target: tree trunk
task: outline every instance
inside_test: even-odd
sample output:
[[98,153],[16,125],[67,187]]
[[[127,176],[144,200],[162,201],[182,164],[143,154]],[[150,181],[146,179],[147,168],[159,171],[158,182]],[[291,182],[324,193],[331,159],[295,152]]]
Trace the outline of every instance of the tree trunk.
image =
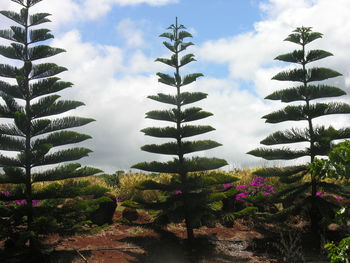
[[190,224],[189,220],[186,215],[185,221],[187,233],[187,238],[190,244],[193,243],[194,239],[194,233],[193,229]]

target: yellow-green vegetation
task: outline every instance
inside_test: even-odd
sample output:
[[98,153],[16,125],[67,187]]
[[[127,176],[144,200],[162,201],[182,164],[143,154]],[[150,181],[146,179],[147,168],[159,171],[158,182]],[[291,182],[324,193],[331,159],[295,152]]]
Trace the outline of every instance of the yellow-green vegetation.
[[[158,183],[162,183],[166,184],[170,183],[171,178],[171,174],[161,173],[119,173],[120,175],[118,179],[118,183],[113,187],[105,183],[104,177],[113,177],[113,175],[101,176],[96,176],[85,179],[88,180],[93,184],[101,184],[105,187],[109,188],[112,192],[116,194],[117,198],[123,201],[133,199],[131,198],[135,197],[150,201],[158,201],[161,195],[159,190],[139,190],[137,186],[148,180],[154,181]],[[229,176],[238,178],[240,179],[233,184],[236,185],[248,184],[252,181],[255,169],[235,169],[231,171],[221,171],[219,172]],[[267,179],[267,183],[271,184],[278,190],[281,186],[281,182],[276,178],[272,177]],[[204,174],[208,174],[211,172],[205,171],[201,172],[196,172],[188,174],[191,176],[201,176]]]
[[159,201],[160,196],[160,191],[156,190],[150,190],[142,191],[137,189],[137,186],[141,183],[145,181],[150,180],[160,183],[170,183],[171,178],[169,174],[157,174],[135,173],[127,173],[122,175],[119,180],[119,184],[115,191],[118,198],[123,201],[132,199],[133,197],[137,197],[149,201]]
[[[91,176],[84,178],[80,178],[64,180],[55,181],[55,183],[63,185],[64,184],[69,184],[77,182],[87,181],[92,185],[97,185],[109,189],[109,191],[117,196],[117,198],[123,201],[131,199],[136,196],[143,199],[157,201],[160,195],[160,191],[156,190],[142,190],[136,189],[138,185],[147,180],[151,180],[160,183],[170,183],[171,175],[164,173],[156,174],[158,173],[135,173],[130,172],[126,173],[122,173],[118,179],[118,183],[113,186],[107,183],[103,176]],[[249,184],[252,180],[256,169],[235,169],[231,171],[221,171],[219,172],[240,179],[233,184],[235,185],[240,185]],[[267,177],[267,183],[273,185],[275,189],[280,189],[283,185],[276,177]],[[35,185],[35,190],[39,191],[48,186],[51,182],[40,182]],[[0,186],[0,191],[11,191],[11,185],[4,184]],[[190,175],[201,175],[204,173],[210,173],[207,171],[192,173]],[[327,180],[334,182],[337,179],[331,178]],[[344,179],[339,180],[344,183]]]
[[[112,187],[106,183],[104,179],[99,176],[90,176],[92,177],[80,178],[73,179],[59,180],[55,181],[55,184],[59,184],[61,185],[66,184],[70,184],[76,182],[88,181],[91,185],[98,185],[107,188],[112,192],[116,189]],[[43,189],[49,185],[53,183],[51,182],[39,182],[34,185],[33,190],[34,190],[38,191]],[[14,188],[12,184],[1,184],[0,187],[0,191],[10,191]]]

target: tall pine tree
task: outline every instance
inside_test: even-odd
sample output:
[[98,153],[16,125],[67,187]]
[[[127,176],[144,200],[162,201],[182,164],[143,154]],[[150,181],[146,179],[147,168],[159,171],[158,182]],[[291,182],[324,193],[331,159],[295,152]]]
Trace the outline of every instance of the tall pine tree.
[[[32,199],[46,199],[42,194],[33,192],[33,184],[40,182],[46,182],[93,175],[101,171],[95,168],[83,167],[77,163],[63,164],[46,170],[39,167],[77,160],[88,155],[92,150],[78,147],[55,150],[55,147],[78,143],[91,138],[87,135],[72,131],[66,129],[82,126],[89,123],[94,119],[75,117],[54,117],[60,114],[84,105],[82,102],[70,100],[59,100],[60,96],[55,93],[72,86],[72,83],[61,81],[56,75],[67,69],[54,64],[42,62],[43,59],[62,53],[63,49],[50,47],[39,43],[54,38],[48,29],[37,28],[38,25],[49,22],[48,13],[42,13],[30,14],[30,9],[42,0],[10,0],[22,6],[19,12],[9,11],[0,11],[1,14],[16,24],[7,30],[0,30],[0,37],[11,42],[9,46],[0,46],[0,55],[16,61],[15,66],[0,63],[0,77],[12,80],[11,82],[0,80],[0,95],[3,101],[0,107],[0,117],[11,121],[6,124],[0,124],[0,166],[3,171],[0,175],[0,184],[7,184],[24,185],[24,191],[8,196],[0,195],[1,199],[6,201],[21,199],[26,200],[25,214],[27,218],[26,222],[28,231],[32,231],[33,215]],[[16,157],[6,155],[4,151],[17,152]],[[68,193],[56,193],[63,197],[70,197]],[[55,193],[51,193],[50,198],[53,198]]]
[[[322,33],[314,32],[308,27],[296,28],[285,40],[297,44],[300,48],[292,52],[278,56],[277,60],[297,64],[299,67],[279,73],[273,77],[274,80],[295,82],[301,85],[274,92],[264,99],[279,100],[285,103],[302,102],[298,105],[289,105],[280,110],[263,116],[267,123],[279,123],[287,121],[303,121],[307,124],[305,129],[293,128],[282,131],[277,131],[260,142],[265,145],[272,145],[291,144],[303,142],[308,144],[308,148],[295,150],[288,147],[276,148],[260,148],[250,151],[249,154],[269,160],[292,160],[302,157],[308,156],[311,164],[317,156],[327,156],[332,146],[332,141],[341,139],[350,138],[350,127],[338,129],[331,126],[315,125],[314,119],[328,115],[350,113],[350,105],[342,102],[317,102],[321,99],[342,96],[346,94],[342,89],[326,84],[320,84],[324,80],[341,76],[341,74],[331,69],[323,67],[310,67],[309,64],[333,55],[329,52],[317,49],[309,50],[305,47],[313,41],[322,37]],[[319,222],[332,206],[332,204],[318,196],[317,192],[321,191],[338,194],[343,191],[341,186],[325,182],[320,174],[309,171],[309,164],[295,165],[282,168],[269,168],[258,170],[257,174],[264,176],[278,176],[282,182],[287,183],[288,187],[278,194],[286,208],[281,214],[307,208],[311,221],[313,232],[318,232]]]
[[164,162],[150,162],[138,163],[132,167],[146,171],[172,174],[171,184],[163,184],[148,180],[139,187],[146,190],[161,190],[167,193],[166,198],[158,203],[147,203],[138,200],[142,207],[159,211],[156,222],[162,224],[185,221],[188,238],[191,242],[194,238],[193,229],[214,219],[215,211],[220,210],[220,201],[225,197],[225,193],[215,193],[215,186],[234,181],[233,177],[214,172],[201,172],[219,168],[227,164],[223,159],[199,157],[184,157],[188,154],[209,149],[222,145],[212,140],[203,140],[191,141],[186,139],[215,130],[211,126],[197,125],[191,125],[187,123],[205,118],[213,115],[197,107],[186,107],[186,106],[206,98],[207,94],[200,92],[184,92],[183,89],[203,75],[199,73],[184,75],[180,74],[182,67],[191,62],[195,61],[193,54],[179,55],[194,43],[185,41],[186,38],[193,37],[190,33],[186,31],[184,25],[179,25],[176,18],[176,23],[169,27],[170,32],[163,33],[159,36],[169,39],[162,44],[173,54],[170,58],[159,58],[155,61],[163,63],[174,69],[173,76],[162,73],[157,73],[160,82],[173,88],[176,94],[159,94],[147,97],[161,103],[172,105],[172,109],[151,111],[146,113],[146,118],[170,122],[173,126],[163,127],[154,127],[143,129],[142,132],[146,135],[159,138],[170,138],[174,140],[169,143],[145,145],[141,149],[146,152],[176,156],[172,161]]

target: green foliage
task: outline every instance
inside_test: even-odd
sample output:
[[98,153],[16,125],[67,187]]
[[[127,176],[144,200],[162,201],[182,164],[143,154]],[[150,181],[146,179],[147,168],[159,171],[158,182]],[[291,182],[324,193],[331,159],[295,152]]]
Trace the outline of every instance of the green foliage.
[[350,217],[350,207],[342,207],[336,212],[335,219],[336,223],[340,225],[346,226],[348,221]]
[[[326,127],[322,125],[318,126],[314,124],[314,119],[327,115],[350,113],[350,104],[338,102],[312,103],[317,99],[338,97],[346,94],[342,89],[318,82],[331,78],[341,76],[341,74],[331,69],[318,67],[308,67],[310,63],[333,55],[329,52],[322,50],[307,50],[307,45],[311,42],[322,37],[322,33],[314,32],[308,27],[301,27],[294,30],[285,40],[299,45],[300,49],[278,56],[276,60],[298,64],[297,68],[278,73],[271,79],[282,81],[300,82],[300,86],[293,87],[276,91],[269,95],[264,99],[277,100],[286,103],[301,101],[301,104],[288,105],[281,109],[263,116],[267,123],[279,123],[287,121],[303,121],[307,124],[306,128],[291,128],[287,130],[275,132],[264,139],[260,143],[268,146],[299,143],[301,142],[309,144],[305,149],[294,150],[289,147],[271,148],[263,147],[253,150],[247,153],[269,160],[291,160],[306,156],[310,156],[310,164],[280,168],[266,168],[260,169],[255,173],[262,176],[278,176],[281,182],[288,185],[278,194],[276,202],[283,203],[285,210],[278,213],[282,216],[288,215],[287,211],[298,212],[307,210],[310,217],[313,230],[317,231],[320,215],[325,215],[327,211],[332,211],[328,216],[334,216],[334,204],[316,195],[320,191],[337,194],[341,194],[344,189],[332,183],[325,183],[325,179],[330,176],[330,166],[323,160],[317,159],[316,156],[327,156],[332,148],[332,142],[336,140],[350,138],[349,128],[336,129],[332,126]],[[339,164],[338,169],[346,173],[344,164]],[[346,150],[342,149],[342,161],[347,160],[344,154]]]
[[[85,225],[92,226],[91,214],[99,208],[100,203],[112,201],[109,198],[104,196],[92,199],[87,197],[82,196],[68,199],[57,199],[47,200],[39,207],[37,207],[37,211],[38,215],[35,219],[33,226],[34,230],[39,233],[59,233],[63,235],[73,234],[77,232],[82,232],[87,229],[81,227]],[[43,214],[46,216],[39,216]],[[93,194],[93,191],[89,192]]]
[[174,70],[174,74],[157,73],[159,83],[175,88],[175,94],[165,94],[161,93],[147,98],[166,104],[172,105],[172,109],[150,111],[146,113],[146,118],[163,121],[170,122],[171,126],[160,128],[156,127],[148,128],[142,130],[146,135],[154,137],[175,139],[175,141],[161,144],[144,145],[141,149],[148,152],[176,156],[173,160],[166,162],[145,162],[136,164],[132,167],[151,172],[172,174],[170,182],[163,183],[150,180],[144,181],[138,185],[137,189],[159,191],[164,193],[162,198],[156,202],[146,202],[142,199],[138,199],[125,205],[150,209],[159,211],[156,220],[156,224],[166,224],[185,220],[189,240],[194,239],[193,228],[206,224],[215,219],[215,213],[219,210],[220,202],[226,196],[215,192],[215,185],[232,182],[233,178],[216,172],[202,173],[202,171],[217,169],[227,164],[225,159],[198,157],[186,158],[186,154],[207,150],[220,146],[221,144],[211,140],[186,141],[184,138],[201,134],[214,130],[211,126],[200,126],[186,125],[190,122],[203,119],[213,114],[205,111],[198,107],[183,107],[206,98],[207,94],[200,92],[184,92],[183,89],[204,75],[200,73],[189,74],[182,76],[180,72],[183,66],[195,61],[194,54],[182,54],[188,47],[193,45],[192,41],[186,43],[185,38],[192,37],[183,25],[178,25],[176,18],[176,23],[167,28],[171,31],[159,35],[171,40],[163,42],[165,47],[172,53],[170,58],[159,58],[155,60],[169,66]]
[[151,181],[156,183],[167,184],[171,181],[171,175],[167,174],[155,174],[133,173],[129,173],[122,175],[119,179],[118,187],[116,189],[116,196],[122,201],[132,200],[139,199],[149,203],[156,202],[163,199],[165,195],[161,191],[157,190],[147,190],[141,189],[140,184],[146,181]]
[[336,174],[338,178],[344,178],[349,179],[350,177],[350,141],[347,141],[340,143],[330,152],[329,156],[330,162],[334,168]]
[[[0,64],[0,77],[12,79],[10,82],[0,81],[0,95],[3,102],[0,106],[0,117],[10,119],[10,123],[0,125],[0,150],[16,152],[18,156],[12,157],[0,154],[0,166],[3,171],[0,175],[0,184],[17,184],[23,189],[21,198],[26,200],[27,205],[17,208],[23,211],[21,215],[23,220],[19,223],[27,225],[27,232],[32,233],[35,226],[43,226],[44,221],[50,225],[55,225],[56,220],[47,220],[44,214],[37,214],[32,204],[33,198],[45,199],[72,195],[76,192],[66,193],[59,191],[55,192],[57,184],[53,184],[51,190],[39,192],[33,191],[36,183],[89,176],[98,173],[99,169],[88,167],[82,167],[78,164],[63,164],[65,162],[77,160],[88,155],[92,151],[86,148],[79,147],[57,150],[55,147],[78,143],[91,138],[90,136],[73,131],[66,131],[66,129],[78,127],[90,123],[93,119],[74,117],[52,117],[84,105],[82,102],[70,100],[60,100],[60,96],[55,93],[72,86],[72,83],[62,81],[56,75],[68,69],[54,64],[41,61],[66,51],[39,43],[54,38],[48,29],[37,28],[37,26],[49,21],[47,13],[41,13],[31,14],[31,7],[40,2],[40,0],[15,0],[21,7],[20,11],[0,11],[1,14],[11,20],[15,25],[6,30],[0,30],[0,37],[11,42],[9,46],[0,46],[0,55],[11,60],[16,60],[17,67],[5,64]],[[41,169],[33,173],[33,167],[39,167],[51,164],[58,164],[62,165],[47,170]]]
[[246,207],[241,210],[236,212],[224,213],[222,217],[222,221],[225,223],[226,222],[230,223],[237,219],[238,218],[248,218],[252,219],[258,211],[258,208],[256,207]]
[[[73,234],[77,232],[81,232],[87,230],[91,230],[92,224],[92,213],[98,209],[101,203],[106,202],[115,202],[108,197],[104,195],[110,190],[87,180],[65,180],[59,182],[47,184],[41,187],[35,187],[33,190],[33,197],[37,199],[41,199],[40,203],[32,208],[33,216],[33,222],[31,226],[32,233],[38,234],[59,233],[60,235]],[[11,196],[9,196],[7,201],[0,202],[0,212],[2,216],[1,220],[0,235],[1,238],[11,238],[12,241],[20,243],[21,230],[26,222],[26,207],[22,204],[19,205],[10,200],[17,200],[24,197],[25,188],[20,186],[11,189]],[[83,226],[89,226],[89,228],[83,228]],[[3,195],[1,199],[5,199]]]
[[342,239],[337,246],[334,242],[328,243],[324,247],[328,252],[327,256],[330,261],[330,263],[349,263],[350,261],[350,237]]
[[329,159],[319,159],[315,158],[311,164],[309,165],[309,169],[311,173],[323,179],[327,178],[341,180],[345,180],[350,178],[350,141],[345,141],[338,144],[333,147],[329,154]]
[[281,260],[280,262],[288,263],[292,263],[305,262],[303,255],[303,251],[301,243],[301,236],[299,232],[294,232],[288,231],[288,233],[285,233],[281,232],[280,234],[280,238],[279,242],[273,243],[273,245],[281,256]]
[[117,171],[113,174],[102,174],[98,176],[98,177],[102,178],[109,187],[116,188],[119,186],[120,178],[124,175],[124,171],[120,170],[118,171]]

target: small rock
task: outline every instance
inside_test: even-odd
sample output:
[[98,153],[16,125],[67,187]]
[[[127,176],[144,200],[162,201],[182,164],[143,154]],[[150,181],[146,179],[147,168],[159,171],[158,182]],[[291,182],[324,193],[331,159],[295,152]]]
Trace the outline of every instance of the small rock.
[[134,221],[138,219],[139,217],[139,215],[136,209],[134,208],[130,208],[126,207],[123,211],[122,213],[122,217],[125,219],[129,220],[130,221]]

